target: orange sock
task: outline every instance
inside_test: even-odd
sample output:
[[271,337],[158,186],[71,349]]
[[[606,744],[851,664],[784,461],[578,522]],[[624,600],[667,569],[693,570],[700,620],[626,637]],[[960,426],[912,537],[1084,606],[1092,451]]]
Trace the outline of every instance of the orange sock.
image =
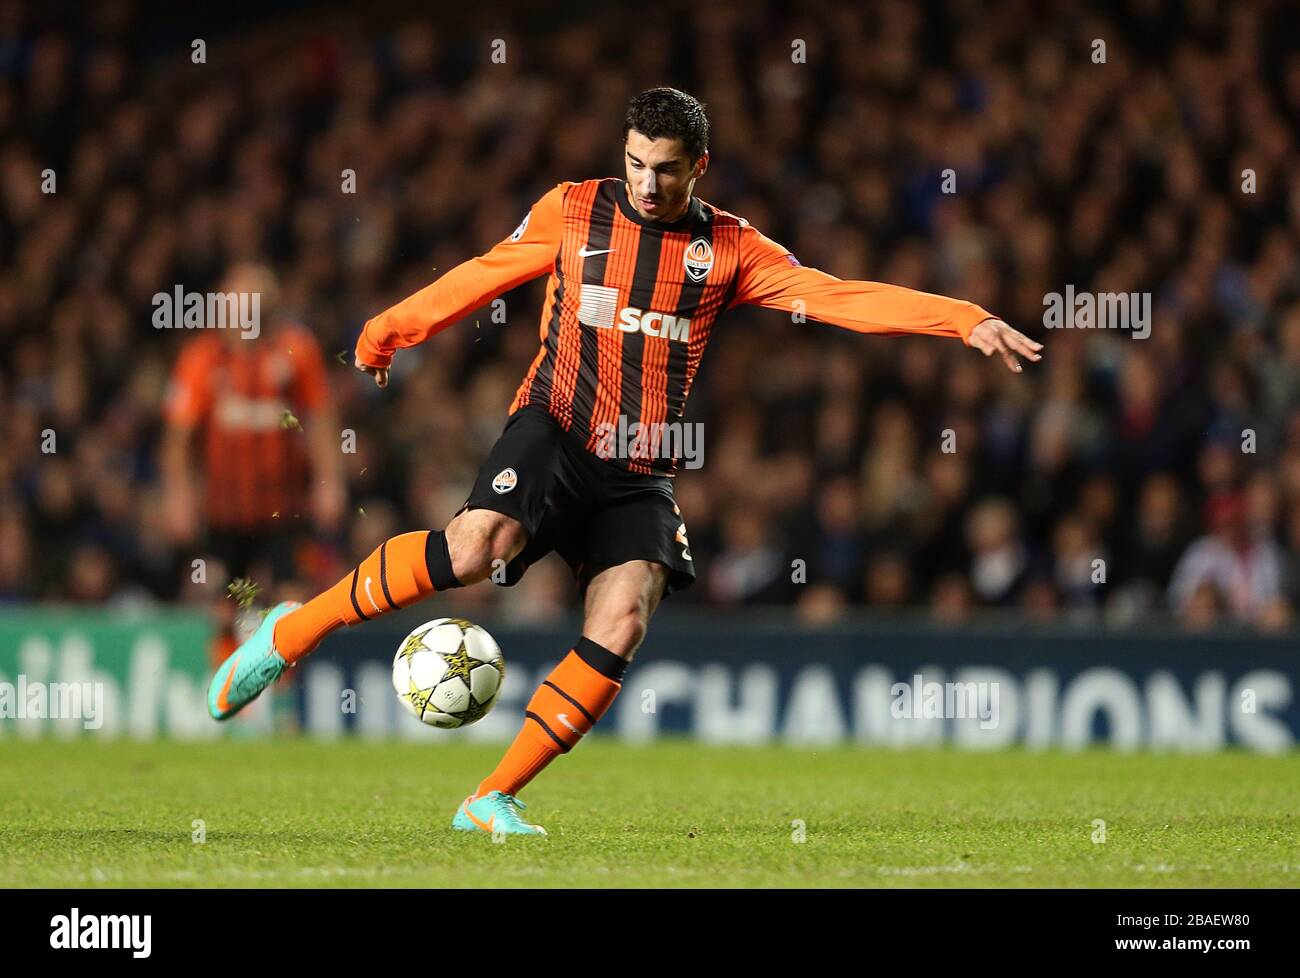
[[291,664],[315,649],[326,635],[340,627],[370,620],[410,604],[435,592],[460,585],[452,575],[444,535],[441,531],[415,531],[395,536],[384,542],[351,573],[334,586],[283,617],[276,623],[273,638],[276,650]]
[[523,727],[494,771],[480,783],[473,797],[480,797],[496,789],[514,796],[556,757],[571,750],[605,713],[619,692],[626,661],[584,636],[537,689],[526,707]]

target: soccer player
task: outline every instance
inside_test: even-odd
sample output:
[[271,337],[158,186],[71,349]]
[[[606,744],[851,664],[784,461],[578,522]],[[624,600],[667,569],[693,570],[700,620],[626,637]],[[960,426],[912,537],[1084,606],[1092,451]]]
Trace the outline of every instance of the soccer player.
[[395,351],[419,344],[499,295],[540,275],[549,275],[541,321],[541,347],[517,392],[502,435],[491,451],[463,507],[443,530],[419,530],[392,537],[330,590],[301,606],[286,601],[272,608],[260,629],[219,668],[209,690],[209,710],[216,720],[231,716],[335,629],[373,619],[433,594],[483,581],[503,561],[506,585],[515,584],[530,565],[554,549],[570,564],[585,600],[582,634],[528,702],[521,730],[497,766],[460,805],[451,824],[459,830],[545,835],[544,828],[523,821],[518,795],[553,759],[572,750],[609,708],[660,600],[694,580],[686,526],[673,498],[674,457],[642,438],[620,447],[611,434],[666,430],[652,427],[679,420],[715,320],[741,303],[795,312],[861,333],[919,334],[955,338],[1020,372],[1019,356],[1039,361],[1041,346],[973,303],[874,282],[847,281],[799,264],[794,255],[740,218],[694,196],[695,183],[707,172],[709,124],[699,101],[672,88],[655,88],[632,98],[624,122],[625,177],[560,183],[540,198],[509,237],[367,322],[356,346],[355,364],[384,388]]
[[[278,287],[274,273],[265,265],[240,263],[227,270],[219,291],[223,296],[258,295],[260,323],[254,336],[233,328],[201,330],[185,342],[175,366],[166,397],[160,466],[163,478],[164,522],[171,544],[182,549],[200,546],[200,552],[218,559],[227,578],[255,576],[259,582],[283,591],[298,576],[294,550],[306,527],[332,532],[341,522],[346,506],[346,489],[337,441],[338,421],[324,358],[313,332],[289,318],[277,301]],[[232,633],[234,609],[223,588],[212,609],[218,627],[213,646],[215,665],[227,658],[237,645]],[[286,413],[301,421],[298,427],[285,427]]]

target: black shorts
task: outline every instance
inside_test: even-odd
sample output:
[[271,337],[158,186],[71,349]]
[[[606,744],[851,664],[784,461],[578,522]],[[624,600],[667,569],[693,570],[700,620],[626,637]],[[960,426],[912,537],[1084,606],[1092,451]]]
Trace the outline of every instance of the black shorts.
[[242,531],[210,530],[205,550],[224,564],[230,578],[248,577],[256,565],[265,564],[264,570],[269,572],[276,583],[288,582],[297,576],[296,550],[301,534],[293,529],[276,528],[262,531]]
[[526,405],[512,415],[478,474],[470,496],[460,510],[487,509],[512,517],[523,525],[529,539],[523,550],[506,566],[503,584],[510,587],[520,580],[527,568],[554,550],[570,565],[582,590],[598,572],[629,561],[646,560],[661,563],[669,569],[664,595],[689,587],[695,578],[684,521],[674,500],[672,477],[625,472],[590,452],[541,405]]

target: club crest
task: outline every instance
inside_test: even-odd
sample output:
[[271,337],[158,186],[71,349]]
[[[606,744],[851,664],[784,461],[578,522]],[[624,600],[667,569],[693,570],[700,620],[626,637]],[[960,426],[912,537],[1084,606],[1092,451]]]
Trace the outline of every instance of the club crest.
[[698,237],[691,241],[684,252],[683,260],[686,273],[693,282],[702,282],[713,266],[713,253],[710,242],[705,237]]

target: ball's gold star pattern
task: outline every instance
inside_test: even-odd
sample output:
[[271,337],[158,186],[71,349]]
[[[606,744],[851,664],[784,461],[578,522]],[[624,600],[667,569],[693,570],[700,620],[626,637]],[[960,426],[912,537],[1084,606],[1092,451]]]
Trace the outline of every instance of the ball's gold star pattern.
[[413,681],[408,679],[408,699],[415,708],[418,714],[423,714],[436,687],[425,690],[421,690]]
[[459,715],[463,725],[471,724],[482,718],[483,715],[487,712],[487,708],[481,704],[471,695],[468,706]]
[[456,651],[444,654],[443,658],[447,668],[442,678],[443,682],[453,678],[461,678],[468,687],[470,683],[470,670],[472,666],[478,664],[477,660],[472,660],[462,640]]
[[[413,663],[416,653],[437,654],[444,662],[444,671],[441,677],[428,688],[420,689],[408,674],[405,698],[425,722],[441,726],[470,724],[482,718],[490,709],[505,672],[502,660],[481,660],[471,655],[464,638],[464,633],[479,626],[463,618],[448,618],[409,636],[399,650],[398,657]],[[431,704],[434,694],[449,680],[460,679],[468,689],[472,687],[471,675],[474,670],[488,665],[498,673],[498,682],[485,703],[481,702],[471,693],[464,708],[453,713],[448,713]],[[438,653],[425,642],[427,635],[433,628],[452,623],[462,631],[461,640],[454,652]],[[439,719],[429,719],[435,713]]]
[[430,629],[425,630],[417,633],[412,633],[405,641],[398,654],[409,661],[417,651],[425,647],[423,640]]

